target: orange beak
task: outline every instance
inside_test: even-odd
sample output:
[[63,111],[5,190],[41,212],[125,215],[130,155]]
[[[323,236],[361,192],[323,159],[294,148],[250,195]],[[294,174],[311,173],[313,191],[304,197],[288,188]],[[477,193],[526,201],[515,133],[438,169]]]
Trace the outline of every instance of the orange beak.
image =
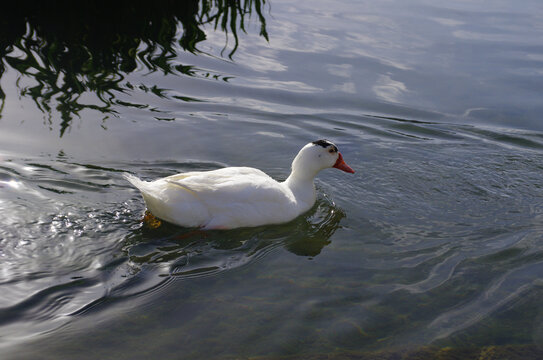
[[342,155],[338,151],[338,158],[336,162],[333,166],[333,167],[346,172],[351,173],[355,173],[355,172],[351,167],[347,165],[343,159]]

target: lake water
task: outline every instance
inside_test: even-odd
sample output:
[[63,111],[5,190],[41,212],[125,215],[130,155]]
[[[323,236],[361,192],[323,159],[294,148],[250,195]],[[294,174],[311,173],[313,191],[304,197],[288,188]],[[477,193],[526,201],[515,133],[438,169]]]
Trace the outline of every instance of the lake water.
[[[2,53],[0,147],[0,352],[2,359],[150,359],[227,359],[260,356],[266,360],[290,355],[296,358],[390,358],[408,352],[430,359],[444,353],[471,354],[513,349],[518,359],[543,357],[543,97],[543,4],[539,1],[440,1],[418,0],[306,2],[245,1],[247,13],[231,22],[214,22],[217,4],[195,24],[185,19],[166,33],[168,12],[158,13],[149,3],[106,13],[90,33],[93,9],[71,9],[72,13],[58,18],[58,8],[15,24],[14,10],[4,11]],[[292,159],[302,145],[324,137],[335,142],[356,175],[326,169],[317,177],[318,201],[314,208],[289,224],[204,233],[165,224],[156,230],[142,223],[145,205],[137,191],[121,177],[125,170],[148,180],[190,170],[209,170],[229,166],[253,166],[281,180],[288,176]],[[102,42],[118,34],[120,49],[114,56]],[[137,35],[148,16],[157,16]]]

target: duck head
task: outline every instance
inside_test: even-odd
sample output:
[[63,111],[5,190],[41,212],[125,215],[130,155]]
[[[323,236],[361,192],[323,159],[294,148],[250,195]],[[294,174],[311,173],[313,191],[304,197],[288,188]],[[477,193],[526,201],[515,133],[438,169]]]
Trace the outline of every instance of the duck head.
[[354,173],[354,170],[346,164],[336,145],[329,141],[324,139],[315,141],[304,146],[299,152],[293,161],[292,166],[292,174],[295,174],[299,176],[313,178],[321,170],[328,168],[335,168],[350,173]]

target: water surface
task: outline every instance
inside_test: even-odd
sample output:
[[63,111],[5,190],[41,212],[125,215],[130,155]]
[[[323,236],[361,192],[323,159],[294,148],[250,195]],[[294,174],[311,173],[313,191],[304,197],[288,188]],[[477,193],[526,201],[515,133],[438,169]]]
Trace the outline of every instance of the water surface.
[[[543,10],[538,1],[494,1],[491,9],[484,1],[343,1],[333,3],[247,2],[235,13],[212,2],[212,8],[167,8],[158,13],[149,3],[111,10],[103,29],[94,35],[80,36],[95,17],[88,15],[55,33],[53,17],[27,17],[19,27],[11,26],[2,48],[0,143],[0,352],[3,358],[217,358],[357,355],[414,351],[426,346],[483,351],[491,346],[518,346],[539,357],[543,340],[543,196],[541,186],[543,138],[542,110]],[[287,177],[293,156],[305,143],[324,137],[334,141],[356,174],[323,170],[316,183],[319,195],[316,207],[289,224],[204,233],[167,224],[155,229],[141,223],[145,207],[140,195],[121,176],[125,170],[148,180],[180,172],[242,165],[260,168],[281,181]]]

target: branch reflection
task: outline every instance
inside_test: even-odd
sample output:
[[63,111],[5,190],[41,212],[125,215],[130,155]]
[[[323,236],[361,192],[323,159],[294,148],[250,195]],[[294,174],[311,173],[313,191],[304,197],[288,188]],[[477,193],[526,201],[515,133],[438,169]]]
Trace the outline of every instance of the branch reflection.
[[[266,24],[262,10],[265,0],[191,0],[181,1],[169,0],[157,2],[141,1],[109,1],[75,2],[66,0],[51,2],[20,2],[3,4],[0,19],[0,80],[9,68],[15,69],[18,75],[17,86],[21,95],[31,97],[39,109],[50,116],[54,109],[60,113],[61,122],[60,137],[64,134],[72,119],[85,109],[92,109],[106,114],[115,114],[114,105],[124,105],[116,100],[116,95],[130,90],[132,85],[123,81],[126,75],[142,66],[153,72],[168,74],[194,76],[194,68],[174,62],[179,50],[201,55],[198,44],[207,38],[203,26],[208,25],[234,38],[234,44],[227,54],[231,59],[239,45],[238,32],[246,32],[246,19],[254,13],[260,24],[260,35],[267,39]],[[7,95],[0,87],[0,115]],[[89,100],[85,95],[94,94],[98,100]],[[31,86],[23,80],[32,79]],[[149,89],[159,93],[162,89]]]

